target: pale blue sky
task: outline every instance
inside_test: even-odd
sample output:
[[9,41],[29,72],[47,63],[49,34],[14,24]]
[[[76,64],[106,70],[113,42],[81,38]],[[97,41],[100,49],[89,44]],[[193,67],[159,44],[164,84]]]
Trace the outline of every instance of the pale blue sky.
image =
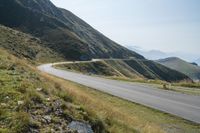
[[71,11],[78,16],[83,19],[92,26],[113,40],[123,45],[136,45],[144,49],[149,50],[153,49],[160,50],[166,52],[173,52],[178,51],[182,52],[195,54],[200,56],[200,0],[51,0],[56,6],[64,8]]

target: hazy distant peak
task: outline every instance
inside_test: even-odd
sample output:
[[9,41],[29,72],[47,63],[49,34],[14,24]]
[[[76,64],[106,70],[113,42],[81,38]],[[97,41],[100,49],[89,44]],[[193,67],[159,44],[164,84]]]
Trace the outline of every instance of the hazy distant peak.
[[161,62],[174,61],[185,61],[177,57],[167,57],[169,58],[160,59],[157,61]]

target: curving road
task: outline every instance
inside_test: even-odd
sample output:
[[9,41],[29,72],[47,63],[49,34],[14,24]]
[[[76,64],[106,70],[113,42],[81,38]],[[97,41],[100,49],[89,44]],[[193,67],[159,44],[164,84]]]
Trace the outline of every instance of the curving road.
[[[47,64],[39,66],[38,69],[49,74],[68,80],[87,86],[96,89],[110,94],[124,99],[150,107],[171,114],[175,115],[193,122],[200,124],[200,97],[198,96],[193,96],[165,90],[157,89],[153,87],[150,86],[137,83],[133,83],[120,81],[111,80],[98,77],[94,77],[77,73],[62,70],[56,69],[51,66],[58,64],[64,64],[64,62],[60,63]],[[67,62],[70,63],[75,63],[73,62]],[[97,61],[99,60],[95,60],[93,61]]]

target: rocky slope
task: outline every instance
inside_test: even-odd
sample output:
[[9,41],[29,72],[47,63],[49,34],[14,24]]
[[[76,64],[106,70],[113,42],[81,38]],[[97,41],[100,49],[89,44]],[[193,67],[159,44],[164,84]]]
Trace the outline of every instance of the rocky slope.
[[12,29],[0,25],[0,133],[18,133],[27,132],[31,133],[48,132],[76,132],[77,128],[75,128],[81,124],[81,130],[93,131],[98,132],[102,132],[106,129],[102,128],[99,130],[96,120],[101,123],[101,128],[103,123],[95,116],[89,115],[84,109],[82,105],[75,104],[73,96],[68,93],[57,83],[48,78],[45,74],[41,74],[40,72],[36,70],[34,64],[49,62],[63,59],[59,54],[44,46],[43,42],[39,39],[34,37]]
[[[25,60],[20,59],[10,54],[4,50],[0,48],[0,133],[44,133],[49,132],[54,133],[58,132],[69,133],[75,133],[78,129],[74,126],[82,124],[80,131],[87,131],[93,133],[93,131],[98,133],[106,131],[102,126],[102,122],[95,116],[91,115],[85,110],[83,106],[75,103],[73,96],[68,93],[65,89],[56,82],[53,81],[45,75],[36,70]],[[101,124],[99,128],[99,126],[96,121]]]

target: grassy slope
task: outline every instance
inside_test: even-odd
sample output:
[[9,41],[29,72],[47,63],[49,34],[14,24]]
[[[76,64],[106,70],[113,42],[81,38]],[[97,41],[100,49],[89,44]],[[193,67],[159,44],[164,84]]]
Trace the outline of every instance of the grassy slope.
[[[63,80],[38,72],[25,61],[12,56],[4,50],[0,50],[0,95],[0,132],[27,132],[31,130],[40,130],[40,132],[50,132],[50,129],[58,130],[57,128],[60,126],[66,127],[68,123],[72,119],[85,120],[90,122],[96,130],[105,128],[109,131],[115,133],[128,132],[160,133],[165,132],[170,132],[185,133],[189,132],[194,133],[200,132],[200,128],[199,126],[184,120],[142,106],[137,104],[131,103],[91,89],[86,87]],[[47,123],[43,118],[47,115],[51,117],[51,122]],[[61,112],[63,112],[61,116],[55,113],[57,109],[62,110]],[[58,125],[65,120],[66,124]],[[38,92],[37,88],[42,88],[42,90]],[[22,105],[17,103],[22,100]],[[52,112],[48,112],[48,110],[52,110]]]
[[69,70],[80,72],[87,74],[93,74],[105,76],[105,75],[108,76],[122,76],[122,74],[113,68],[109,66],[108,65],[108,64],[103,61],[102,62],[98,62],[84,63],[76,63],[61,65],[61,67],[63,67]]
[[134,79],[142,78],[144,77],[130,66],[123,61],[121,60],[114,61],[113,59],[113,61],[111,60],[107,61],[105,61],[108,65],[119,72],[125,77],[133,78]]
[[[75,102],[70,94],[64,90],[62,86],[55,82],[47,78],[32,67],[28,65],[26,61],[19,59],[0,49],[0,132],[12,132],[16,133],[29,132],[36,130],[42,132],[50,132],[50,130],[60,131],[59,127],[64,129],[62,130],[68,131],[67,126],[69,122],[74,119],[78,120],[82,120],[89,121],[93,127],[98,132],[104,130],[102,122],[95,115],[91,115],[85,111],[84,107],[77,104],[74,104]],[[47,121],[48,117],[50,117],[50,121]]]
[[161,65],[152,61],[148,60],[126,60],[125,62],[135,70],[144,76],[145,78],[150,79],[158,79],[167,81],[171,82],[169,81],[177,82],[175,81],[187,80],[188,78],[187,76],[183,75],[183,74],[168,68]]
[[159,60],[158,62],[172,69],[176,70],[185,74],[189,76],[191,79],[195,80],[199,80],[200,78],[200,67],[198,66],[193,65],[185,61],[178,58],[166,58],[168,59]]
[[132,103],[121,99],[98,91],[84,86],[80,85],[61,79],[51,76],[46,76],[50,79],[58,83],[64,87],[71,95],[79,103],[86,107],[86,109],[94,113],[104,121],[107,128],[110,132],[115,133],[122,133],[124,132],[129,133],[133,132],[150,133],[162,133],[166,132],[171,133],[200,133],[200,125],[194,124],[182,119],[148,108],[135,103]]
[[[69,68],[72,70],[78,71],[80,72],[98,74],[96,75],[113,76],[124,77],[136,79],[146,78],[147,79],[156,79],[168,81],[179,81],[183,80],[188,79],[188,77],[174,70],[170,69],[152,61],[144,60],[140,60],[132,59],[130,60],[109,60],[101,61],[93,63],[88,63],[70,64],[61,65],[60,67],[68,69]],[[96,67],[97,65],[101,66],[101,69],[97,68],[94,68],[94,63]],[[100,73],[103,71],[104,71],[104,73]]]
[[7,50],[12,54],[20,58],[27,59],[30,61],[43,62],[52,62],[60,60],[63,60],[62,56],[57,53],[54,51],[44,46],[44,45],[39,39],[23,33],[6,27],[0,25],[0,48],[3,48]]
[[[72,119],[85,120],[90,122],[90,123],[96,131],[104,132],[104,127],[109,131],[115,133],[128,132],[144,132],[148,133],[177,132],[199,132],[199,126],[186,121],[142,106],[128,102],[112,96],[66,81],[41,73],[40,73],[31,66],[27,64],[27,61],[15,57],[8,53],[4,50],[0,50],[0,117],[0,132],[27,132],[31,130],[40,130],[40,132],[50,132],[51,129],[58,130],[57,128],[61,125],[64,129]],[[45,116],[51,116],[51,122],[49,123],[44,120]],[[56,110],[60,110],[62,115],[57,115]],[[42,88],[42,90],[38,92],[37,88]],[[113,73],[119,74],[119,72],[113,71]],[[18,57],[24,57],[19,55]],[[63,123],[64,120],[67,123]]]

